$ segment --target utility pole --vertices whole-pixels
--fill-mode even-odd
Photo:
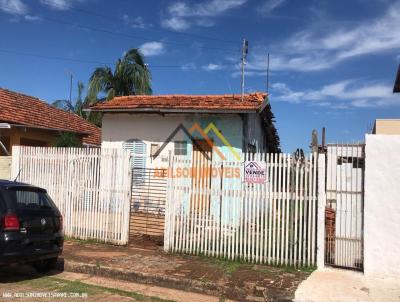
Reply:
[[[248,41],[245,39],[243,39],[242,51],[241,68],[242,73],[241,90],[241,99],[243,102],[244,94],[244,86],[245,70],[246,60],[248,52]]]
[[[70,84],[69,97],[69,101],[71,105],[72,99],[72,89],[73,75],[71,71],[70,73]]]

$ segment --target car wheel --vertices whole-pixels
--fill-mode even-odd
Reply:
[[[53,269],[55,269],[57,264],[58,258],[50,258],[52,259],[48,259],[42,260],[32,263],[32,266],[39,272],[43,272],[41,273],[48,272]]]

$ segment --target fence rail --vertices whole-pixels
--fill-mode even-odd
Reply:
[[[242,161],[226,162],[212,162],[211,186],[193,185],[193,180],[200,177],[174,177],[174,170],[184,171],[188,170],[195,174],[200,172],[193,168],[195,164],[189,159],[174,158],[169,178],[166,211],[166,220],[164,248],[168,251],[245,260],[250,262],[299,266],[313,266],[316,262],[316,217],[317,195],[317,155],[311,155],[307,158],[298,159],[288,154],[244,154]],[[250,160],[266,163],[267,182],[263,184],[249,184],[244,181],[244,163]],[[227,177],[230,168],[230,175],[237,175],[238,170],[241,177]]]
[[[12,177],[20,181],[29,183],[46,189],[64,217],[64,231],[67,236],[82,239],[91,239],[118,244],[128,244],[131,173],[129,159],[129,152],[121,149],[73,148],[33,147],[13,146]]]

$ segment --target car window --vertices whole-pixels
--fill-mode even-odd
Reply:
[[[41,191],[25,189],[13,188],[8,189],[4,190],[4,194],[7,200],[13,204],[16,207],[20,209],[35,209],[51,208],[53,207],[53,203],[45,192]]]

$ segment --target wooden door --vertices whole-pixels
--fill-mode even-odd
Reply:
[[[193,193],[191,197],[191,205],[190,210],[197,214],[202,214],[209,213],[210,199],[209,189],[211,188],[211,184],[212,152],[212,147],[204,140],[196,140],[197,146],[193,143],[192,164],[192,183]]]

